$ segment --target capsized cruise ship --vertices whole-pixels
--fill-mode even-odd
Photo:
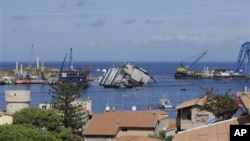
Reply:
[[[128,88],[139,87],[147,84],[151,78],[155,83],[156,81],[152,75],[142,68],[131,64],[132,63],[126,62],[125,63],[117,67],[114,67],[107,70],[103,71],[103,75],[99,77],[99,85],[105,88]]]

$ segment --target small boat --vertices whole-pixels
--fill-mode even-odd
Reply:
[[[180,89],[183,91],[187,90],[186,89],[184,86]]]
[[[173,106],[171,104],[169,99],[167,98],[160,98],[158,102],[157,103],[158,106],[162,108],[172,108]]]

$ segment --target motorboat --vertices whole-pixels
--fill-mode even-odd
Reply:
[[[180,89],[183,91],[187,90],[186,89],[184,86]]]
[[[169,99],[167,98],[160,98],[158,102],[157,103],[158,106],[162,108],[172,108],[173,106],[171,104]]]

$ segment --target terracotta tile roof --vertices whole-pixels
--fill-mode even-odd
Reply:
[[[169,119],[169,125],[166,130],[168,131],[176,129],[176,119]]]
[[[239,97],[246,108],[250,109],[250,92],[245,93],[247,92],[237,92],[237,96]]]
[[[214,124],[202,126],[197,128],[189,129],[191,130],[186,130],[175,135],[172,141],[229,141],[230,124],[231,125],[243,125],[245,124],[250,125],[250,116],[246,116],[244,117],[231,119],[224,121],[219,122]]]
[[[193,99],[191,100],[185,101],[182,103],[177,105],[176,108],[177,109],[179,109],[192,106],[195,105],[201,105],[202,106],[204,104],[205,98],[195,98],[197,99]]]
[[[155,128],[157,121],[162,114],[165,114],[165,118],[166,116],[166,112],[154,111],[114,111],[116,112],[109,111],[111,112],[106,112],[99,114],[95,114],[89,122],[84,132],[82,133],[85,135],[116,135],[120,127],[125,127],[130,128],[134,127],[139,128]]]
[[[123,136],[115,139],[114,141],[160,141],[158,139],[150,138],[151,137],[139,136],[134,136],[130,135],[132,136]]]

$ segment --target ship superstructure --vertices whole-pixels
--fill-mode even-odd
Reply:
[[[147,84],[150,79],[154,80],[156,83],[156,81],[147,71],[140,67],[133,65],[130,63],[129,62],[125,62],[125,63],[117,67],[115,67],[111,68],[106,71],[104,71],[102,76],[99,79],[99,85],[104,87],[107,88],[118,88],[127,87],[125,88],[139,87]]]
[[[62,66],[60,70],[59,76],[59,80],[60,82],[69,83],[74,83],[78,86],[83,87],[89,87],[91,81],[93,80],[91,74],[91,68],[89,67],[83,68],[79,68],[75,69],[73,65],[72,52],[72,48],[70,48],[70,67],[66,69],[63,69],[65,61],[67,54],[65,56]]]

